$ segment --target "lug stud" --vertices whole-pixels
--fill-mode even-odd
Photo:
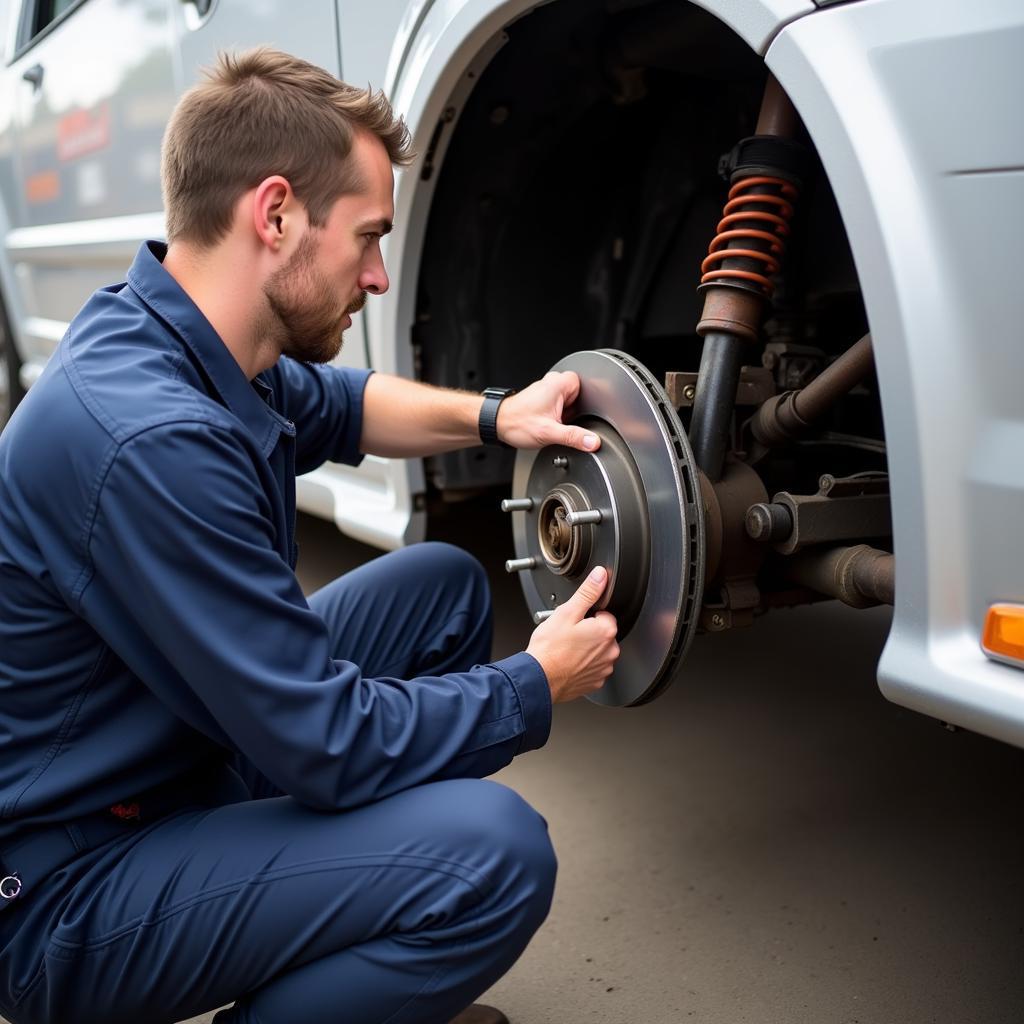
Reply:
[[[556,468],[567,469],[569,464],[567,456],[555,456],[552,460],[552,465]]]
[[[570,527],[576,527],[588,524],[598,524],[602,522],[602,514],[599,510],[593,509],[573,511],[566,512],[565,521]]]
[[[554,614],[554,610],[541,610],[533,614],[533,622],[538,625],[547,620],[550,616]]]
[[[532,498],[517,498],[515,499],[506,499],[501,501],[501,510],[505,512],[524,511],[528,512],[533,510],[534,502]]]
[[[537,559],[531,556],[523,558],[507,560],[505,564],[505,569],[507,573],[515,573],[534,569],[537,564]]]

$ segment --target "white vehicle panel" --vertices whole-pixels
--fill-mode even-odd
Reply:
[[[371,7],[363,0],[336,0],[338,16],[342,79],[359,87],[370,85],[375,88],[384,88],[390,56],[397,40],[406,36],[406,21],[424,4],[407,0],[377,0]]]
[[[787,27],[767,52],[767,63],[791,96],[819,150],[846,224],[875,342],[892,485],[897,582],[894,623],[878,672],[882,691],[898,703],[1018,744],[1024,743],[1024,672],[986,659],[978,643],[986,610],[996,600],[1024,601],[1024,548],[1018,539],[1024,517],[1024,404],[1020,396],[1024,351],[1018,342],[1024,307],[1018,269],[1019,212],[1024,206],[1024,142],[1017,101],[1024,92],[1024,12],[1016,0],[983,0],[967,5],[910,0],[865,0],[831,9]]]
[[[747,0],[694,0],[697,4],[716,16],[734,30],[755,52],[763,54],[781,27],[798,18],[813,12],[817,9],[811,0],[758,0],[754,2]]]
[[[29,384],[41,369],[62,335],[48,325],[69,321],[91,291],[123,275],[125,266],[114,237],[92,234],[92,245],[78,229],[78,224],[91,221],[107,230],[159,207],[159,147],[164,125],[176,98],[172,66],[169,5],[167,0],[145,0],[128,6],[112,0],[95,0],[72,7],[20,50],[8,67],[17,142],[13,164],[20,205],[7,213],[12,218],[5,245],[23,305],[14,330],[20,330],[24,383]],[[24,18],[33,8],[22,4]]]

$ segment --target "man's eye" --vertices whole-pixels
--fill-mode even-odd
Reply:
[[[372,243],[378,240],[382,237],[380,233],[367,233],[363,236],[367,241],[368,243]]]

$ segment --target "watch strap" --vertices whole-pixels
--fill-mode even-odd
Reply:
[[[502,401],[511,395],[515,394],[515,389],[509,388],[488,387],[483,392],[483,401],[479,415],[478,426],[479,435],[482,443],[486,445],[505,447],[511,447],[499,439],[497,431],[497,417],[499,408]]]

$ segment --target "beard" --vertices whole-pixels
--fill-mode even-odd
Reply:
[[[264,287],[268,310],[267,321],[260,333],[283,354],[303,362],[327,364],[339,354],[343,343],[343,323],[346,316],[363,308],[368,294],[364,290],[355,301],[342,302],[335,287],[316,265],[316,245],[311,231],[307,232],[288,262],[269,277]]]

